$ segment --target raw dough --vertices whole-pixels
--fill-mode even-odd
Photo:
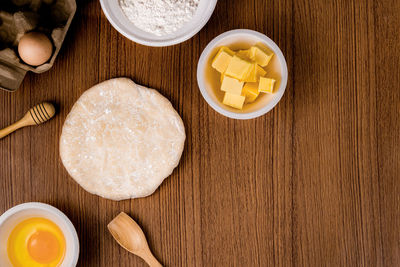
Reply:
[[[71,176],[88,192],[113,200],[144,197],[153,193],[178,164],[183,151],[185,137],[185,130],[182,120],[169,101],[155,90],[135,84],[132,80],[125,78],[117,78],[106,81],[95,86],[85,92],[74,105],[63,126],[60,142],[60,153],[62,162]]]

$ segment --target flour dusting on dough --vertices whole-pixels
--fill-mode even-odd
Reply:
[[[169,101],[155,90],[143,87],[126,78],[118,78],[103,82],[86,91],[74,105],[64,124],[60,141],[60,154],[63,163],[69,173],[85,190],[109,199],[118,200],[148,196],[153,193],[178,164],[183,150],[185,138],[185,130],[182,120]]]

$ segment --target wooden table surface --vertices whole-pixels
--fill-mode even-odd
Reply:
[[[80,266],[145,266],[144,262],[118,246],[106,229],[107,223],[121,211],[127,212],[143,227],[155,254],[166,266],[400,266],[400,88],[400,0],[345,0],[331,1],[307,0],[220,0],[208,24],[194,37],[179,45],[163,48],[146,47],[130,41],[113,29],[102,12],[98,0],[78,1],[78,9],[65,42],[53,68],[40,75],[29,73],[17,93],[0,92],[0,127],[5,126],[17,120],[34,104],[47,100],[58,104],[59,112],[55,119],[39,127],[25,128],[0,141],[0,213],[20,203],[34,201],[49,203],[66,213],[76,227],[81,242]],[[65,118],[73,104],[84,91],[99,82],[119,76],[129,77],[138,83],[157,89],[170,100],[184,120],[187,133],[186,146],[179,166],[154,194],[147,198],[115,202],[89,194],[69,177],[59,158],[58,141]],[[277,106],[265,116],[253,120],[239,121],[223,117],[210,108],[200,95],[196,78],[197,61],[201,52],[210,40],[222,32],[236,28],[250,28],[266,34],[280,46],[287,60],[289,71],[289,80],[285,95]]]

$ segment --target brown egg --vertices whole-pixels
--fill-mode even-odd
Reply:
[[[53,51],[53,47],[52,43],[46,35],[42,33],[36,32],[31,32],[24,35],[20,40],[18,46],[18,51],[19,55],[24,62],[30,65],[35,66],[41,65],[49,60],[51,56]]]

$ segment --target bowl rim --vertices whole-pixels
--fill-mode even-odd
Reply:
[[[214,11],[218,0],[206,0],[210,3],[208,3],[207,13],[203,16],[201,16],[201,19],[198,24],[185,34],[178,36],[174,38],[163,40],[153,40],[145,39],[141,38],[136,35],[132,35],[124,30],[114,18],[111,14],[113,10],[109,4],[109,0],[100,0],[100,4],[103,11],[107,19],[110,23],[117,31],[130,40],[143,45],[154,47],[164,47],[173,45],[181,43],[191,38],[199,32],[206,24],[208,22]],[[120,1],[116,0],[114,1]]]
[[[212,108],[219,113],[227,117],[234,119],[244,120],[256,118],[266,114],[276,106],[283,96],[287,86],[288,74],[287,64],[284,55],[276,43],[266,35],[256,31],[248,29],[235,29],[223,33],[217,36],[212,40],[208,44],[204,49],[199,59],[197,69],[197,80],[200,91],[203,97]],[[281,75],[282,75],[280,87],[274,95],[274,98],[261,108],[255,111],[247,113],[236,113],[223,108],[214,101],[210,96],[206,88],[204,77],[204,68],[207,58],[218,42],[227,37],[234,34],[238,34],[253,35],[268,45],[268,47],[272,49],[278,58],[281,65]]]
[[[37,202],[29,202],[25,203],[19,204],[5,211],[0,217],[0,227],[11,217],[15,214],[22,211],[32,209],[39,209],[44,210],[58,217],[63,220],[66,224],[73,240],[73,244],[72,245],[75,249],[73,256],[71,259],[71,266],[76,266],[79,258],[80,249],[79,240],[76,230],[74,226],[68,217],[61,211],[55,207],[45,203]]]

